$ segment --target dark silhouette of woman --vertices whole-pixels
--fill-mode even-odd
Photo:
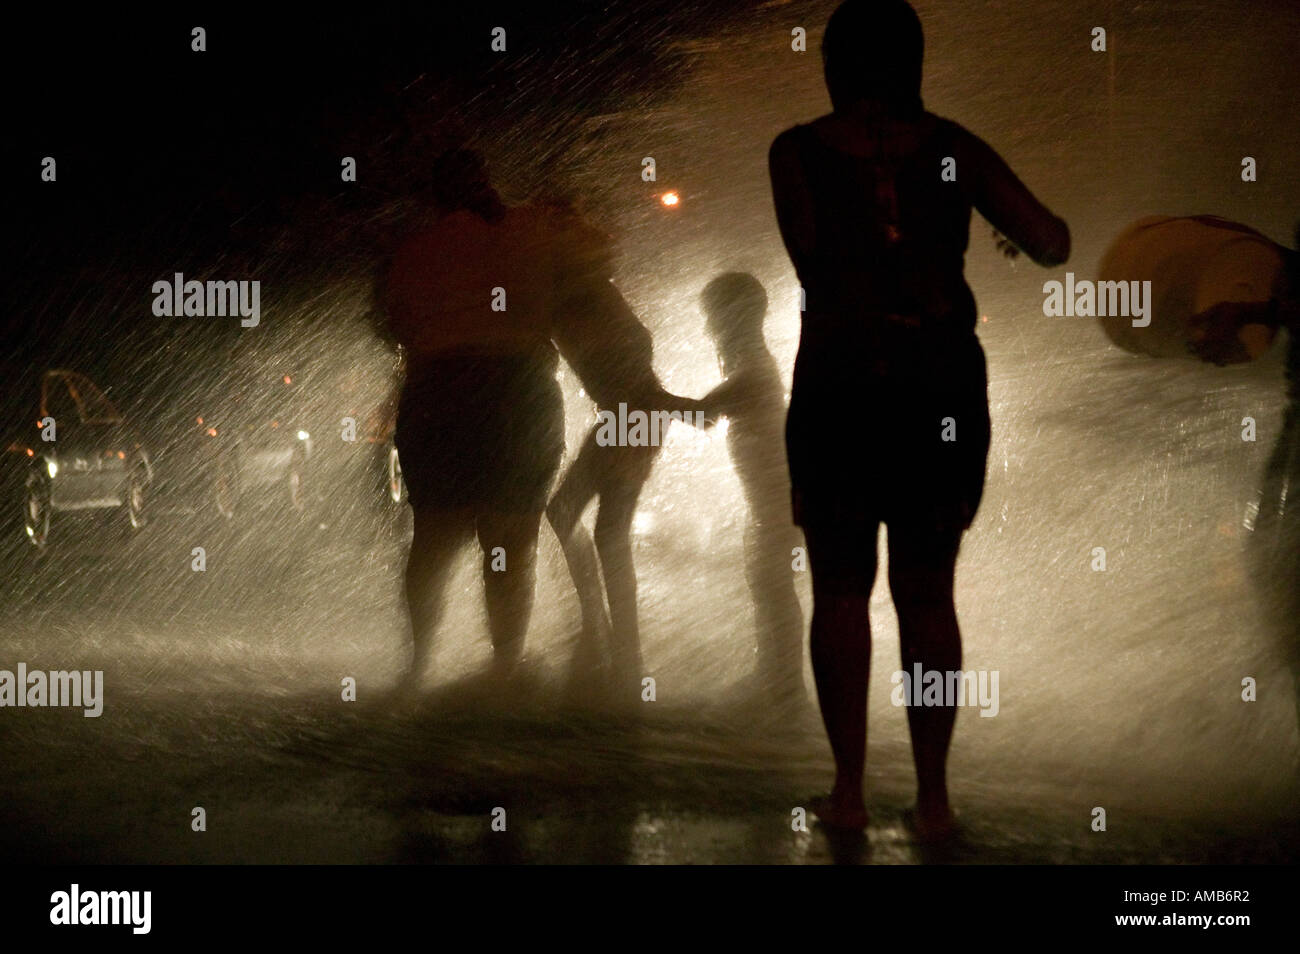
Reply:
[[[848,0],[831,15],[823,42],[824,69],[833,112],[778,135],[768,157],[780,231],[803,288],[805,307],[786,432],[795,522],[804,528],[815,594],[810,647],[819,702],[837,766],[832,794],[811,806],[825,824],[859,829],[867,824],[863,785],[870,648],[869,598],[877,568],[876,539],[880,522],[888,527],[890,591],[897,611],[904,671],[958,671],[962,665],[961,642],[953,597],[955,565],[962,533],[970,526],[981,498],[990,436],[984,352],[975,334],[976,305],[962,273],[972,207],[1006,238],[1008,255],[1021,248],[1040,265],[1064,263],[1070,247],[1068,225],[1043,207],[988,145],[956,123],[925,112],[920,95],[923,37],[920,21],[908,3]],[[944,771],[956,708],[942,705],[907,708],[919,789],[913,824],[923,837],[941,837],[953,828]]]
[[[517,670],[533,608],[538,531],[564,451],[564,407],[556,372],[562,354],[589,388],[601,390],[610,374],[604,355],[619,354],[627,335],[626,307],[611,284],[609,245],[573,211],[553,202],[506,206],[491,182],[480,154],[458,147],[436,157],[424,211],[385,267],[379,293],[390,336],[402,345],[408,371],[398,407],[395,436],[414,517],[413,537],[406,572],[406,592],[413,639],[412,661],[405,685],[413,689],[429,663],[444,610],[444,591],[457,554],[476,535],[482,552],[482,573],[495,670],[505,676]]]

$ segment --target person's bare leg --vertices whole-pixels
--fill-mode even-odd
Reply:
[[[547,508],[546,514],[559,542],[578,596],[582,618],[582,639],[589,649],[598,645],[603,653],[603,642],[610,630],[610,622],[606,606],[600,566],[594,542],[581,521],[582,513],[596,494],[593,467],[596,445],[589,439],[565,474]]]
[[[660,449],[656,446],[603,448],[595,449],[600,465],[593,478],[599,497],[595,528],[595,543],[600,559],[611,619],[610,648],[615,680],[622,688],[638,684],[644,674],[641,654],[638,605],[638,584],[633,557],[632,530],[637,505],[642,488],[649,478]]]
[[[413,652],[411,664],[404,681],[408,686],[416,683],[427,668],[433,650],[436,633],[443,611],[443,597],[448,577],[457,552],[468,539],[473,527],[473,517],[467,510],[438,510],[417,508],[413,510],[414,522],[413,535],[405,573],[405,592],[412,636]]]
[[[761,685],[784,700],[801,700],[805,697],[802,670],[803,615],[794,584],[793,549],[802,542],[795,528],[751,523],[746,529],[746,575],[754,608],[757,634],[757,674]]]
[[[595,527],[595,540],[604,574],[610,609],[611,631],[611,645],[615,676],[621,683],[637,682],[643,674],[643,663],[641,658],[637,599],[638,585],[633,558],[631,535],[634,515],[641,487],[641,483],[630,483],[602,489]]]
[[[962,669],[962,647],[954,600],[954,572],[961,536],[955,532],[936,537],[927,527],[928,540],[901,530],[896,541],[894,528],[890,529],[889,583],[898,616],[903,670],[909,674],[919,662],[923,672],[937,671],[944,675]],[[918,827],[925,833],[941,833],[951,827],[952,819],[946,783],[946,760],[955,724],[956,706],[908,706],[907,713],[918,783],[916,816]]]
[[[868,594],[815,593],[810,642],[811,658],[821,712],[836,763],[836,777],[830,800],[832,809],[846,816],[865,813],[864,778],[866,731],[866,710],[871,647]]]
[[[810,640],[810,653],[821,712],[836,763],[836,777],[830,800],[830,822],[866,825],[864,786],[868,684],[870,668],[871,640],[869,614],[871,582],[858,579],[852,587],[831,578],[842,575],[844,569],[834,565],[835,553],[820,555],[815,543],[809,540],[809,553],[813,577],[814,603]],[[871,549],[862,557],[869,561],[870,579],[875,577],[875,540],[864,537],[860,545]]]
[[[525,637],[531,617],[535,591],[537,542],[542,513],[512,514],[495,512],[480,514],[477,521],[478,538],[483,554],[483,573],[489,628],[495,652],[495,665],[504,672],[512,669],[522,655]],[[493,554],[498,547],[505,552]]]

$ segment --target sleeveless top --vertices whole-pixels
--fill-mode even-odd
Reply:
[[[947,127],[931,118],[915,127],[881,128],[869,155],[850,155],[824,142],[812,125],[795,127],[799,156],[807,175],[816,241],[810,255],[795,264],[806,295],[805,329],[815,345],[822,333],[843,334],[846,319],[854,324],[881,319],[909,321],[940,332],[969,334],[976,324],[975,301],[962,275],[971,207],[955,184],[940,182],[941,161],[952,152]]]

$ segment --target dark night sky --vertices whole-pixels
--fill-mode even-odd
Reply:
[[[3,175],[4,257],[11,275],[2,292],[5,350],[11,355],[55,339],[74,349],[98,328],[78,326],[73,303],[93,299],[109,305],[92,310],[91,326],[111,315],[115,292],[185,267],[197,269],[231,254],[267,266],[271,244],[278,242],[280,266],[337,268],[338,256],[365,259],[372,251],[356,225],[376,219],[376,211],[419,188],[430,154],[454,138],[532,124],[552,146],[562,148],[566,125],[670,88],[676,76],[664,51],[678,36],[714,30],[749,6],[737,3],[710,4],[708,14],[682,0],[654,0],[618,11],[599,3],[475,3],[453,11],[434,4],[400,12],[366,7],[349,15],[228,11],[76,14],[50,10],[13,23],[1,68],[9,94]],[[362,188],[347,188],[339,181],[340,157],[357,157]],[[507,28],[508,56],[490,51],[490,31],[497,25]],[[40,181],[41,160],[48,155],[57,159],[57,184]],[[207,52],[192,52],[190,30],[198,24],[207,29]]]
[[[612,17],[597,3],[539,4],[475,4],[458,13],[434,6],[411,12],[348,17],[203,14],[166,13],[151,17],[50,18],[14,30],[4,68],[10,96],[6,181],[16,186],[7,198],[17,216],[30,215],[29,225],[40,227],[61,204],[68,228],[109,239],[195,200],[229,192],[251,202],[309,192],[337,192],[339,155],[378,156],[407,176],[418,155],[402,154],[402,128],[427,128],[481,93],[478,122],[508,122],[539,109],[592,112],[645,84],[672,82],[671,74],[656,71],[658,41],[669,42],[678,29],[698,32],[737,4],[716,4],[706,17],[681,2],[639,3],[632,23],[626,10]],[[35,171],[46,154],[59,159],[59,192],[43,188]],[[497,24],[507,28],[510,48],[506,58],[489,50],[489,30]],[[190,51],[190,29],[196,24],[207,28],[208,52]]]

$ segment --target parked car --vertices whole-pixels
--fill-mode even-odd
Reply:
[[[406,500],[398,454],[393,441],[400,357],[363,349],[344,350],[327,358],[297,354],[293,348],[264,348],[255,353],[250,350],[211,368],[196,367],[183,376],[189,387],[173,392],[180,398],[161,403],[159,417],[167,415],[164,470],[166,483],[181,488],[174,496],[190,501],[189,510],[210,513],[238,522],[255,512],[258,518],[288,516],[315,527],[336,528],[350,521],[369,521],[378,510],[389,515],[400,512]],[[176,408],[185,409],[177,427]]]
[[[207,394],[192,424],[198,451],[198,472],[206,475],[212,508],[223,517],[232,518],[241,510],[305,512],[307,500],[304,488],[313,456],[313,436],[305,426],[304,396],[297,375],[279,369],[244,369],[233,384],[228,382],[219,392]]]
[[[318,393],[313,408],[313,456],[304,474],[305,505],[312,511],[314,523],[335,527],[350,516],[360,523],[385,514],[390,517],[399,512],[407,500],[399,456],[394,440],[401,365],[399,356],[368,354],[333,374]]]
[[[122,526],[135,531],[145,525],[153,465],[142,440],[116,407],[86,375],[67,369],[52,369],[15,388],[10,385],[6,396],[5,439],[6,488],[12,506],[21,506],[21,528],[29,542],[37,548],[47,547],[59,514],[76,511],[120,510]]]

